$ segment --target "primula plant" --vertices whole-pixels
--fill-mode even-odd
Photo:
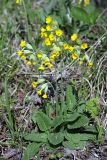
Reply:
[[[89,117],[88,113],[94,114],[94,119],[99,113],[99,108],[97,102],[97,100],[92,100],[88,102],[87,103],[82,101],[78,102],[75,97],[72,93],[72,89],[70,85],[66,88],[66,99],[64,100],[61,98],[58,105],[56,107],[51,104],[48,103],[46,107],[45,106],[46,111],[44,112],[41,110],[34,110],[32,116],[32,120],[34,123],[37,128],[38,126],[38,130],[36,133],[33,129],[31,133],[26,133],[22,136],[26,141],[30,141],[31,143],[29,144],[24,152],[23,158],[26,159],[30,159],[34,154],[38,155],[38,152],[42,146],[46,151],[50,150],[50,154],[53,150],[53,149],[57,148],[60,146],[64,146],[65,148],[74,149],[83,149],[85,146],[87,141],[89,140],[94,141],[97,143],[97,139],[99,141],[101,137],[102,132],[103,134],[103,131],[101,127],[101,124],[96,121],[96,126],[92,125],[90,119],[91,121],[91,114]],[[99,127],[101,132],[101,135],[99,130]],[[98,135],[100,134],[100,137]],[[53,157],[56,158],[56,156]]]
[[[33,46],[24,40],[21,41],[20,45],[20,49],[17,53],[21,60],[23,60],[26,65],[29,65],[29,67],[33,68],[33,72],[35,69],[35,72],[38,71],[40,75],[38,79],[37,80],[32,82],[32,86],[37,90],[38,95],[42,96],[42,98],[46,98],[48,97],[47,94],[49,82],[46,81],[46,79],[44,79],[43,75],[46,74],[53,72],[55,73],[59,65],[62,69],[68,65],[76,61],[77,64],[80,65],[84,64],[91,68],[93,66],[93,62],[90,58],[88,52],[89,47],[90,47],[87,41],[82,41],[82,40],[78,33],[74,33],[67,39],[65,34],[63,30],[60,29],[57,21],[50,16],[49,15],[46,19],[46,25],[42,26],[40,30],[40,38],[42,42],[39,46],[35,51],[33,48]]]
[[[107,76],[106,72],[107,68],[106,61],[107,63],[107,22],[106,9],[99,15],[97,14],[103,9],[95,6],[101,1],[95,0],[48,0],[44,1],[16,0],[12,1],[2,0],[0,7],[1,16],[0,21],[0,29],[1,33],[0,38],[0,73],[1,77],[0,82],[0,159],[44,160],[73,159],[82,159],[80,155],[85,155],[89,159],[95,159],[91,156],[94,155],[100,159],[106,159],[99,156],[102,155],[102,145],[105,139],[107,140],[106,132],[107,126],[107,84]],[[96,145],[98,152],[94,153],[96,150]],[[101,146],[101,153],[99,150]]]

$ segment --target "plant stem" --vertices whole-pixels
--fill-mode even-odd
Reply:
[[[6,76],[4,84],[5,92],[5,101],[4,99],[5,106],[7,113],[7,115],[5,117],[6,123],[10,131],[11,137],[12,135],[13,140],[15,140],[15,136],[14,125],[13,121],[14,123],[13,118],[13,117],[10,106],[10,102],[8,92],[8,81]]]
[[[24,9],[25,16],[26,20],[27,29],[28,41],[31,42],[31,35],[30,34],[28,21],[27,15],[27,11],[25,3],[25,1],[23,0],[22,1]]]

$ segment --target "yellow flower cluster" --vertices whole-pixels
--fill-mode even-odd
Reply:
[[[64,55],[67,59],[67,56],[70,56],[73,60],[77,60],[78,58],[80,66],[82,64],[83,64],[85,54],[82,52],[85,50],[89,47],[87,42],[82,42],[79,37],[77,33],[73,33],[71,36],[71,42],[69,43],[65,42],[64,39],[64,35],[63,31],[59,28],[58,23],[50,16],[49,15],[46,19],[46,25],[41,27],[40,31],[41,29],[40,35],[42,39],[43,37],[43,49],[44,47],[46,51],[42,51],[42,49],[37,51],[34,56],[35,56],[35,60],[33,62],[30,60],[27,61],[27,64],[30,65],[34,65],[38,64],[38,70],[42,71],[42,72],[48,69],[50,70],[51,69],[54,67],[54,64],[57,59],[63,57]],[[24,59],[25,61],[26,57],[24,54],[24,49],[26,46],[27,45],[26,41],[22,40],[20,44],[20,47],[23,49],[18,51],[18,55],[23,59]],[[90,63],[86,63],[88,64],[88,66],[92,67],[92,65],[89,65]],[[88,62],[90,61],[88,60],[87,60]],[[37,59],[37,64],[36,62]],[[82,55],[82,59],[81,57]],[[34,57],[33,58],[34,60]]]
[[[44,71],[48,69],[51,70],[54,66],[51,61],[51,59],[49,59],[47,55],[41,52],[38,52],[37,55],[37,59],[39,60],[38,63],[38,68],[40,71]],[[40,61],[40,65],[39,63]]]
[[[37,94],[40,96],[42,96],[42,98],[47,99],[48,97],[47,92],[48,86],[46,82],[45,85],[41,83],[45,82],[44,81],[44,79],[39,79],[38,81],[34,81],[32,82],[32,86],[33,88],[37,88],[38,85],[40,88],[39,84],[40,86],[41,84],[41,89],[37,90]]]
[[[59,36],[60,38],[63,34],[63,31],[61,29],[57,28],[54,22],[52,17],[50,16],[49,15],[46,19],[46,26],[45,27],[41,27],[41,34],[40,32],[41,38],[44,38],[44,45],[47,46],[53,46],[57,41]]]
[[[63,47],[66,52],[67,52],[67,51],[71,53],[71,56],[73,60],[75,60],[79,59],[79,64],[82,65],[85,58],[85,54],[83,54],[83,51],[89,48],[88,43],[86,42],[82,42],[81,39],[80,40],[77,34],[78,33],[75,33],[71,35],[71,40],[74,45],[70,45],[67,43],[63,43]],[[91,67],[93,66],[88,64],[90,64],[87,58],[86,59],[88,63],[87,63],[89,67]]]
[[[73,52],[74,51],[74,47],[66,43],[64,43],[63,46],[64,50],[68,50],[69,52]]]
[[[21,39],[20,46],[20,50],[17,51],[18,56],[25,61],[27,65],[36,65],[36,59],[30,59],[29,57],[30,51],[32,54],[32,51],[26,50],[28,45],[26,41],[22,40]],[[29,49],[29,48],[28,47],[28,49]]]
[[[58,51],[53,51],[50,56],[50,60],[54,62],[60,55],[60,52]]]
[[[73,33],[70,37],[70,40],[66,41],[65,40],[64,33],[59,27],[58,23],[50,16],[49,15],[46,19],[46,23],[44,27],[43,25],[40,30],[40,36],[42,40],[42,46],[35,51],[34,51],[33,47],[24,40],[23,39],[20,43],[20,48],[17,53],[20,58],[24,60],[24,63],[25,61],[27,65],[36,65],[37,70],[41,71],[39,72],[49,71],[53,69],[57,64],[57,62],[59,62],[63,60],[68,63],[69,62],[73,60],[74,61],[78,60],[80,65],[87,61],[87,65],[92,68],[93,64],[89,57],[86,53],[85,51],[89,48],[89,46],[87,42],[83,42],[77,33]],[[34,88],[38,88],[37,85],[41,86],[39,90],[37,90],[38,95],[42,95],[43,98],[47,98],[47,84],[45,87],[38,82],[39,80],[39,78],[37,82],[32,82],[33,89]]]
[[[51,51],[50,54],[49,59],[51,62],[55,62],[57,58],[61,56],[63,54],[71,53],[71,57],[74,61],[75,60],[79,59],[79,56],[80,54],[76,48],[78,48],[78,46],[74,47],[76,46],[74,44],[77,43],[77,46],[78,44],[79,38],[77,33],[72,34],[71,37],[71,43],[73,43],[73,46],[72,44],[68,44],[67,42],[64,42],[64,37],[63,39],[64,34],[62,30],[58,28],[58,26],[56,22],[55,22],[51,16],[50,16],[46,18],[46,25],[44,28],[42,25],[41,30],[41,38],[43,38],[43,42],[44,46],[45,46],[49,47]],[[81,47],[80,45],[79,50],[84,50],[88,48],[88,44],[85,42],[86,43],[81,43]],[[43,64],[39,69],[43,71],[45,70],[45,66]],[[51,64],[47,66],[51,66],[48,68],[53,68],[53,65]],[[57,49],[58,48],[60,49]]]

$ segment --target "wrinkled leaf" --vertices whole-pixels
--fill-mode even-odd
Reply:
[[[54,127],[54,129],[60,125],[64,122],[63,116],[58,116],[60,117],[57,117],[53,120],[52,127]]]
[[[39,150],[41,144],[33,143],[32,143],[28,145],[24,152],[22,160],[30,160],[30,158],[32,158]]]
[[[27,133],[24,135],[24,139],[29,141],[40,142],[47,142],[47,134],[45,133],[35,133],[35,131],[30,132],[32,133]]]
[[[64,116],[63,114],[63,116],[59,116],[54,119],[52,125],[54,128],[54,129],[59,126],[64,124],[63,123],[65,124],[66,123],[72,122],[76,120],[78,117],[79,119],[79,114],[78,113],[74,113],[72,114],[68,114]]]
[[[65,137],[68,141],[72,141],[74,143],[79,143],[80,141],[84,141],[91,140],[95,139],[96,135],[92,134],[80,133],[74,133],[76,134],[71,133],[67,133],[66,132]]]
[[[71,141],[65,141],[64,143],[63,141],[63,146],[66,148],[68,148],[72,150],[79,149],[84,149],[84,148],[86,144],[86,142],[85,141],[81,141],[78,145],[78,143],[74,143]]]
[[[48,137],[49,142],[53,145],[57,145],[61,143],[64,139],[64,133],[63,135],[60,131],[59,133],[50,133]]]
[[[42,131],[46,131],[51,128],[51,120],[46,114],[41,111],[35,111],[33,112],[32,121],[33,119],[34,123],[37,123],[40,130]]]
[[[89,122],[89,118],[87,118],[87,117],[83,115],[81,116],[77,119],[76,120],[76,121],[68,125],[69,130],[70,129],[73,129],[82,127],[86,126]]]
[[[73,111],[74,108],[76,104],[76,100],[74,95],[72,93],[72,87],[69,85],[68,85],[66,93],[66,103],[68,110]]]

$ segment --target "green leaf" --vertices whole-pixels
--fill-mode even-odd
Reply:
[[[65,1],[64,3],[65,0],[60,0],[59,3],[59,14],[62,20],[65,18],[67,11],[65,4]]]
[[[27,133],[24,135],[24,139],[29,141],[40,142],[45,142],[43,143],[47,142],[47,134],[45,133],[35,133],[35,131],[30,132],[32,133]]]
[[[40,21],[45,22],[45,20],[47,15],[46,12],[42,9],[44,8],[39,8],[41,9],[37,9],[37,11],[35,13]]]
[[[77,108],[77,110],[79,113],[83,113],[85,109],[86,105],[87,104],[81,104],[83,105],[79,105]]]
[[[63,141],[63,146],[66,148],[68,148],[72,150],[79,149],[84,149],[84,148],[86,144],[86,142],[85,141],[81,141],[78,145],[78,143],[74,143],[71,141],[65,141],[64,143]]]
[[[37,123],[40,130],[42,131],[46,131],[50,129],[51,127],[51,123],[52,123],[50,118],[44,113],[41,111],[34,111],[32,117],[32,121],[33,119],[34,123]]]
[[[29,44],[27,43],[26,47],[31,50],[33,50],[33,47]]]
[[[49,14],[51,13],[49,12],[51,12],[54,7],[55,9],[56,4],[57,6],[58,0],[50,0],[52,1],[49,0],[48,4],[45,8],[46,13]]]
[[[89,25],[90,21],[89,14],[82,8],[78,7],[74,7],[72,8],[71,9],[71,15],[72,15],[74,19],[81,21],[85,23],[88,23]]]
[[[95,23],[98,16],[98,12],[95,7],[94,5],[88,5],[85,9],[89,15],[90,21],[93,25]]]
[[[62,18],[61,20],[60,16],[54,15],[52,15],[53,19],[58,22],[59,25],[62,25],[63,23]],[[59,43],[60,43],[60,42],[59,41]]]
[[[88,134],[80,133],[82,134],[78,133],[73,134],[67,133],[66,132],[65,137],[67,140],[66,142],[63,142],[64,147],[66,147],[72,149],[83,149],[85,147],[86,143],[86,141],[91,140],[95,140],[96,138],[97,137],[93,134]]]
[[[54,129],[60,125],[64,122],[63,116],[58,116],[60,117],[57,117],[53,120],[52,127],[54,127]]]
[[[61,112],[61,115],[65,114],[67,112],[67,108],[64,98],[61,97],[60,100],[61,102],[60,107],[61,105],[60,109],[61,108],[59,112]]]
[[[87,117],[83,115],[81,116],[77,119],[76,120],[76,121],[68,125],[68,129],[73,129],[82,127],[86,126],[89,122],[89,118],[87,118]]]
[[[77,120],[80,116],[81,115],[77,113],[73,113],[71,114],[67,114],[64,118],[64,122],[72,122]]]
[[[28,145],[24,152],[22,160],[30,160],[30,158],[32,158],[39,150],[41,144],[33,143],[32,143]]]
[[[95,24],[97,17],[97,16],[96,12],[94,12],[89,15],[91,24]]]
[[[64,133],[63,135],[60,131],[59,133],[50,133],[48,137],[49,142],[53,145],[57,145],[61,143],[64,139]]]
[[[24,53],[26,54],[30,54],[33,53],[29,50],[24,50]]]
[[[88,101],[87,101],[85,110],[90,113],[93,118],[95,118],[99,113],[99,107],[100,109],[99,104],[99,99],[98,98],[94,98],[92,99]]]
[[[38,83],[42,83],[45,82],[45,79],[43,78],[39,78],[38,81]]]
[[[90,132],[94,134],[97,134],[98,133],[97,129],[93,126],[86,126],[85,125],[84,132]]]
[[[36,59],[34,54],[31,54],[29,57],[30,59],[35,60]]]
[[[29,8],[28,10],[27,8],[27,13],[30,21],[32,24],[35,20],[36,15],[36,11],[32,9],[31,11],[31,8]]]
[[[80,115],[78,113],[74,113],[72,114],[68,114],[64,116],[64,115],[57,117],[53,120],[52,127],[54,127],[54,129],[63,124],[64,122],[64,124],[67,123],[74,121],[78,118],[79,118]]]
[[[69,84],[67,87],[66,96],[66,101],[67,109],[71,111],[73,111],[74,108],[76,104],[76,100],[74,95],[72,93],[72,88]]]
[[[67,133],[66,132],[65,137],[68,141],[72,141],[74,143],[79,143],[81,141],[94,140],[96,137],[97,136],[93,134],[79,133],[74,133],[76,134],[71,133]]]

